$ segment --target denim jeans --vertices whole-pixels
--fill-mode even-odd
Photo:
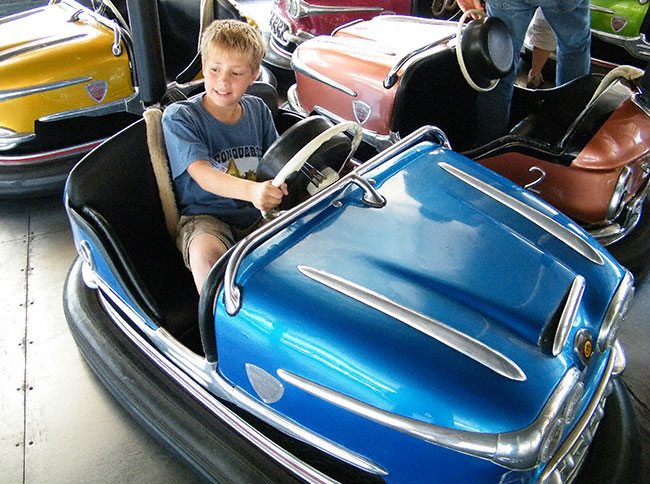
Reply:
[[[545,17],[555,32],[557,39],[557,64],[556,85],[560,85],[589,73],[591,40],[590,27],[589,0],[487,0],[487,11],[490,16],[499,17],[508,27],[513,38],[514,56],[514,70],[500,81],[496,88],[491,91],[479,94],[477,98],[477,144],[481,145],[507,133],[511,102],[519,57],[527,29],[537,7],[541,7]]]

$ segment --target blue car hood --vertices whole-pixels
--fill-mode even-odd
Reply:
[[[366,173],[387,203],[379,209],[363,204],[360,189],[353,186],[258,247],[243,264],[237,281],[242,290],[243,305],[235,317],[217,313],[217,342],[227,357],[219,363],[224,376],[245,387],[244,363],[252,363],[275,375],[280,368],[378,408],[437,425],[483,432],[500,432],[523,428],[532,422],[574,359],[570,347],[556,358],[542,351],[539,337],[562,308],[576,275],[586,278],[585,290],[572,330],[587,326],[595,335],[622,273],[603,250],[593,260],[554,236],[534,222],[455,176],[449,166],[487,183],[563,225],[579,239],[590,241],[585,233],[546,204],[470,160],[426,142],[398,159]],[[611,271],[594,270],[601,265],[611,266]]]

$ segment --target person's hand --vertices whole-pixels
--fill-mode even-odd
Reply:
[[[287,185],[284,182],[280,187],[276,187],[271,184],[271,180],[267,180],[267,181],[255,183],[252,194],[252,197],[251,201],[255,207],[261,211],[269,211],[279,205],[282,201],[283,196],[288,195]]]
[[[464,12],[475,9],[478,10],[485,11],[485,7],[480,0],[457,0],[457,3],[460,9]],[[469,16],[475,20],[479,18],[478,14],[473,14]]]

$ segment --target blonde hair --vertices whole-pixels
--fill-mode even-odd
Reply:
[[[223,50],[244,55],[248,57],[251,68],[255,71],[259,69],[266,50],[265,44],[260,31],[245,22],[232,19],[214,20],[202,33],[200,47],[203,63],[208,55],[218,50]]]

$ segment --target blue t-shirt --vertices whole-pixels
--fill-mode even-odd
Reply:
[[[229,224],[239,227],[247,227],[260,217],[260,212],[249,202],[218,196],[202,189],[187,172],[187,167],[193,162],[199,160],[208,160],[214,169],[242,178],[255,180],[256,169],[263,154],[278,136],[270,110],[260,98],[250,95],[244,95],[240,101],[243,111],[241,119],[235,124],[222,123],[213,117],[203,105],[201,96],[172,104],[165,109],[162,119],[162,125],[180,212],[183,215],[207,214],[212,215]]]

